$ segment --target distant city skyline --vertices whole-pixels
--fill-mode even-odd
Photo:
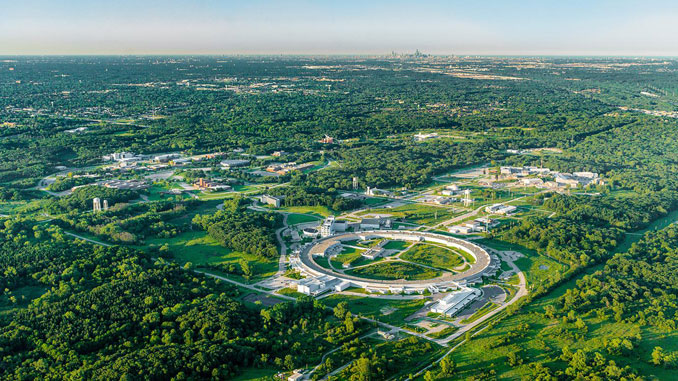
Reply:
[[[667,1],[580,1],[399,1],[354,1],[301,0],[285,1],[255,0],[243,2],[207,0],[185,1],[174,0],[66,1],[26,0],[2,2],[0,16],[0,55],[39,54],[335,54],[384,55],[392,51],[412,53],[417,49],[428,54],[487,55],[565,55],[678,56],[678,3]]]

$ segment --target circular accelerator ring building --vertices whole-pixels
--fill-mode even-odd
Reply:
[[[500,264],[499,259],[479,246],[468,241],[440,234],[415,231],[374,230],[355,233],[347,233],[326,237],[303,246],[291,260],[291,265],[299,270],[308,277],[299,282],[298,291],[310,295],[316,296],[329,291],[341,291],[349,287],[360,287],[370,292],[383,293],[422,293],[427,290],[434,293],[458,289],[481,281],[483,276],[492,276],[498,271]],[[471,255],[475,260],[466,271],[457,273],[447,272],[435,278],[423,280],[376,280],[347,274],[320,266],[315,260],[316,257],[328,257],[340,252],[344,241],[361,240],[367,240],[375,238],[382,238],[412,242],[429,242],[459,249]],[[374,249],[368,249],[362,256],[374,255]]]

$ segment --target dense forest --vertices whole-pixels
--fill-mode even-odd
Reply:
[[[211,215],[196,215],[193,219],[193,225],[208,232],[211,236],[223,245],[236,250],[267,258],[274,258],[278,256],[278,250],[276,245],[275,230],[281,223],[281,216],[273,213],[252,212],[246,209],[246,202],[241,198],[236,198],[225,202],[222,209]]]
[[[336,377],[355,380],[401,378],[433,363],[423,379],[535,379],[540,380],[673,379],[678,371],[676,275],[678,228],[651,229],[637,244],[624,244],[678,209],[678,100],[675,96],[677,61],[669,59],[534,57],[434,57],[415,59],[392,57],[33,57],[0,60],[0,363],[0,379],[228,379],[250,370],[287,371],[319,365],[314,377],[318,379],[349,363]],[[369,185],[402,194],[416,190],[424,193],[453,180],[468,186],[467,179],[447,175],[456,170],[481,167],[495,170],[502,165],[534,165],[562,172],[596,171],[605,182],[585,188],[542,191],[524,199],[523,216],[507,216],[485,238],[525,250],[530,293],[452,352],[420,336],[381,342],[364,336],[376,328],[341,304],[330,310],[319,299],[282,297],[268,305],[250,301],[266,294],[250,285],[250,260],[263,262],[266,272],[276,272],[280,252],[276,232],[285,226],[279,210],[262,211],[253,200],[261,194],[284,196],[280,209],[341,213],[371,207],[367,200],[344,196],[357,177],[360,193]],[[216,253],[244,257],[200,265],[229,276],[219,280],[194,270],[190,262]],[[149,165],[124,165],[101,158],[116,151],[148,156]],[[121,190],[93,184],[109,178],[144,181],[146,191]],[[271,163],[310,163],[310,169],[279,175],[265,170]],[[200,178],[231,187],[229,191],[196,191]],[[399,265],[378,273],[398,278],[414,275],[409,266]],[[152,158],[167,153],[195,156],[179,164]],[[529,277],[544,263],[560,269],[539,280]],[[429,207],[403,214],[410,224],[419,215],[439,214]],[[93,214],[92,198],[107,199],[110,209]],[[221,160],[247,159],[242,167],[223,166]],[[487,187],[477,193],[495,196],[507,191]],[[458,216],[468,211],[452,207],[439,211]],[[246,289],[228,282],[231,278],[247,280]]]
[[[0,370],[0,378],[21,380],[78,378],[93,379],[145,379],[228,378],[245,366],[274,366],[289,369],[319,361],[319,354],[330,345],[355,338],[363,328],[359,321],[338,320],[318,302],[306,299],[262,309],[247,307],[234,298],[240,293],[235,288],[187,271],[164,261],[154,262],[143,253],[123,247],[103,247],[65,239],[59,228],[22,221],[7,221],[0,231],[0,267],[3,287],[2,304],[23,307],[2,318],[5,322],[0,330],[0,356],[4,365]],[[37,299],[27,300],[15,296],[29,288],[42,294]]]

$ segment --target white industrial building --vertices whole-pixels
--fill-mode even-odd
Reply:
[[[542,179],[538,178],[524,178],[520,180],[521,185],[528,186],[542,186],[544,183]]]
[[[505,215],[509,215],[514,213],[517,209],[516,207],[511,205],[498,204],[494,204],[489,206],[488,205],[485,209],[486,213]]]
[[[545,175],[551,172],[549,168],[545,168],[533,166],[515,167],[507,166],[505,167],[500,167],[500,174],[506,176],[526,176],[538,174],[539,175]]]
[[[232,168],[245,166],[249,164],[250,162],[249,160],[239,159],[235,159],[231,160],[224,160],[220,162],[220,164],[223,168],[228,169]]]
[[[308,278],[299,281],[297,287],[297,291],[304,294],[314,296],[320,295],[331,290],[342,291],[349,287],[350,283],[328,275],[323,275],[318,277]]]
[[[119,161],[117,162],[124,161],[139,160],[143,159],[141,157],[129,152],[119,152],[103,156],[102,159],[106,161]]]
[[[328,237],[333,235],[336,233],[335,222],[335,217],[333,216],[328,216],[323,223],[320,228],[320,233],[321,237]]]
[[[261,202],[275,207],[280,207],[283,199],[283,197],[279,196],[263,195],[259,198]]]
[[[371,248],[361,253],[361,256],[371,260],[377,259],[385,254],[385,250],[382,248],[390,241],[386,239],[382,240],[378,244]]]
[[[454,316],[475,300],[482,294],[478,289],[464,289],[447,295],[431,306],[430,310],[431,312],[443,314],[450,317]]]
[[[485,231],[485,227],[479,223],[475,221],[459,225],[455,225],[448,228],[449,233],[464,234],[469,234],[477,232]]]
[[[365,218],[360,221],[360,229],[363,230],[376,230],[380,229],[381,224],[381,220],[378,218]]]

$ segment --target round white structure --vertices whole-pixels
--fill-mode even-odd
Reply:
[[[440,234],[416,231],[382,230],[375,230],[335,235],[318,240],[301,248],[298,259],[294,264],[303,272],[312,277],[331,278],[346,284],[376,292],[403,292],[408,293],[427,291],[435,292],[458,288],[479,281],[484,276],[495,272],[498,267],[498,261],[491,257],[488,252],[479,246],[468,241]],[[446,272],[435,278],[423,280],[382,280],[370,279],[344,273],[323,267],[315,262],[314,257],[336,253],[342,242],[358,239],[369,239],[372,238],[384,238],[414,242],[430,242],[456,248],[465,252],[474,257],[475,261],[467,270],[458,273]]]

